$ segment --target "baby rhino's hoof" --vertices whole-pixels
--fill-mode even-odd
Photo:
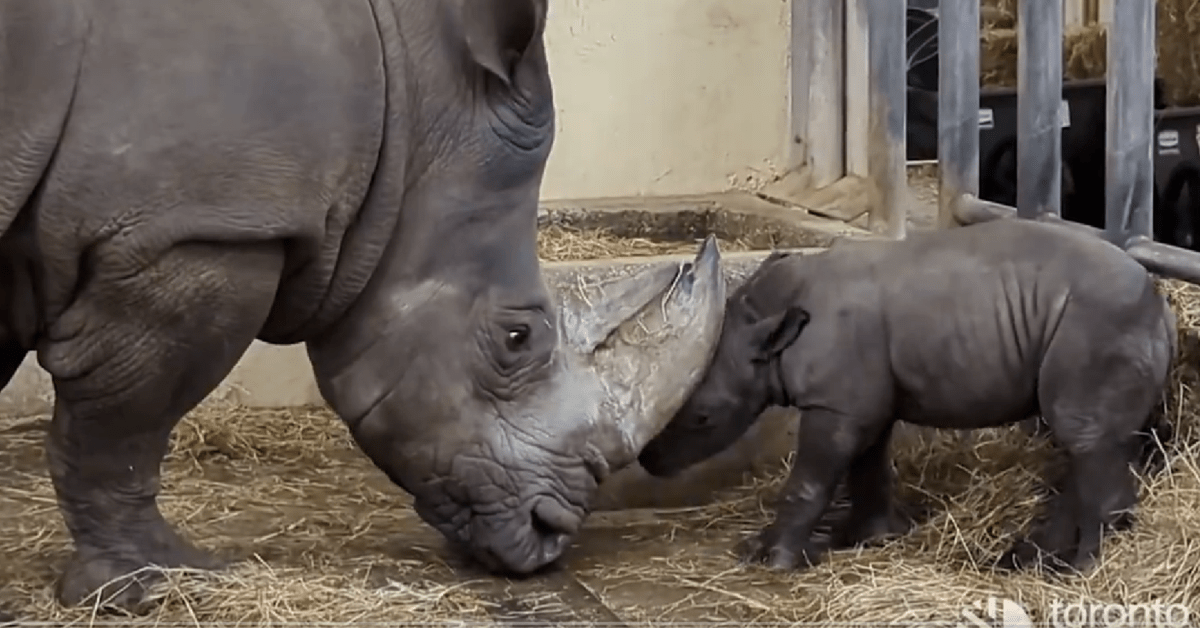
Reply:
[[[807,540],[803,541],[795,540],[785,532],[780,532],[778,528],[771,526],[738,544],[736,551],[743,565],[756,564],[765,564],[768,568],[778,570],[798,570],[813,566],[819,562],[822,550]]]
[[[856,518],[853,514],[843,527],[835,532],[833,543],[834,549],[844,549],[876,543],[907,534],[915,528],[916,522],[915,518],[909,514],[894,510],[868,518]]]
[[[164,551],[154,560],[139,561],[131,559],[78,551],[70,559],[57,586],[57,594],[60,602],[66,606],[86,605],[135,613],[146,612],[149,608],[143,608],[147,590],[154,584],[164,579],[161,568],[188,567],[203,569],[218,569],[224,566],[224,562],[196,548],[183,544],[170,551]]]
[[[64,606],[93,605],[102,608],[117,608],[136,613],[145,596],[146,589],[161,576],[130,561],[96,557],[88,559],[83,557],[77,552],[71,559],[58,583],[58,598]]]

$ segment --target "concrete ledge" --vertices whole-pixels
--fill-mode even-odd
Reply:
[[[864,238],[876,237],[868,231],[811,213],[804,208],[792,206],[786,207],[745,191],[718,194],[648,198],[620,198],[550,201],[541,204],[538,220],[539,228],[552,225],[583,229],[602,228],[619,237],[646,237],[675,241],[699,240],[711,233],[723,238],[741,240],[756,249],[817,247],[828,247],[834,240],[845,237]]]

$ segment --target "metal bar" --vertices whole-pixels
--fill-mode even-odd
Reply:
[[[799,168],[810,161],[812,151],[810,138],[809,121],[812,57],[812,48],[811,44],[813,26],[808,17],[808,3],[803,0],[790,0],[791,16],[790,24],[789,69],[790,140],[788,146],[789,170]]]
[[[1152,273],[1200,285],[1200,252],[1185,249],[1142,239],[1134,239],[1124,248],[1130,256]],[[963,226],[1004,219],[1018,219],[1016,210],[1008,206],[967,196],[955,209],[955,219]],[[1056,221],[1076,231],[1100,238],[1104,237],[1104,230],[1080,223],[1064,220],[1051,214],[1045,214],[1036,219],[1040,221]]]
[[[1020,217],[1031,218],[1046,213],[1061,214],[1061,151],[1062,127],[1060,113],[1062,105],[1062,0],[1018,0],[1018,118],[1017,141],[1018,164],[1017,185],[1017,206]]]
[[[1152,273],[1185,281],[1194,284],[1200,285],[1200,253],[1193,251],[1147,240],[1134,241],[1126,250],[1129,254],[1144,267]]]
[[[942,0],[938,20],[939,81],[938,102],[939,228],[954,226],[954,207],[965,193],[976,197],[979,192],[979,152],[980,0]]]
[[[1063,18],[1065,27],[1078,27],[1084,25],[1084,4],[1085,0],[1065,0],[1064,7],[1064,16]]]
[[[791,67],[793,127],[804,130],[804,151],[796,151],[804,156],[812,188],[822,188],[835,182],[844,176],[845,128],[843,45],[843,0],[792,0],[792,51],[796,56]]]
[[[870,40],[867,28],[867,18],[860,3],[848,2],[844,4],[844,59],[846,71],[845,76],[845,170],[847,175],[854,175],[865,179],[869,178],[869,127],[870,63],[868,53]]]
[[[1105,213],[1106,238],[1125,247],[1129,238],[1152,238],[1153,186],[1153,163],[1152,142],[1154,118],[1153,99],[1155,64],[1155,0],[1122,0],[1113,4],[1113,22],[1109,25],[1107,77],[1105,191],[1106,204]]]
[[[869,40],[870,83],[868,120],[869,138],[868,171],[872,185],[869,222],[871,230],[894,239],[904,239],[906,231],[906,209],[903,200],[907,191],[906,154],[906,104],[905,3],[896,1],[858,0],[858,10],[867,16]]]

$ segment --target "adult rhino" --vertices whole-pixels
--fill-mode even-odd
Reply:
[[[543,42],[546,0],[72,0],[0,0],[0,380],[6,383],[29,350],[53,377],[56,398],[46,446],[53,486],[76,550],[58,586],[61,601],[77,604],[106,583],[148,565],[213,567],[219,564],[176,534],[157,508],[160,467],[174,424],[221,381],[255,338],[274,344],[306,343],[322,394],[376,465],[414,498],[420,516],[493,569],[527,574],[557,559],[579,528],[598,482],[614,467],[624,466],[681,403],[711,354],[724,298],[714,244],[704,248],[695,266],[614,287],[635,302],[600,304],[563,322],[543,282],[536,252],[536,203],[554,132],[555,111]],[[667,373],[652,364],[642,371],[664,379],[635,400],[626,381],[604,382],[603,370],[635,364],[636,343],[609,340],[665,287],[701,323]],[[127,606],[143,598],[145,582],[135,582],[112,601]]]

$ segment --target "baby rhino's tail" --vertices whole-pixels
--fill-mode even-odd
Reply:
[[[1154,363],[1165,365],[1161,380],[1162,391],[1158,403],[1148,417],[1145,425],[1137,434],[1135,458],[1139,469],[1147,476],[1154,476],[1163,470],[1166,465],[1165,447],[1174,435],[1174,429],[1169,417],[1171,406],[1169,400],[1174,392],[1171,385],[1171,371],[1178,356],[1179,345],[1177,317],[1166,295],[1156,294],[1162,303],[1161,334],[1154,346]]]

